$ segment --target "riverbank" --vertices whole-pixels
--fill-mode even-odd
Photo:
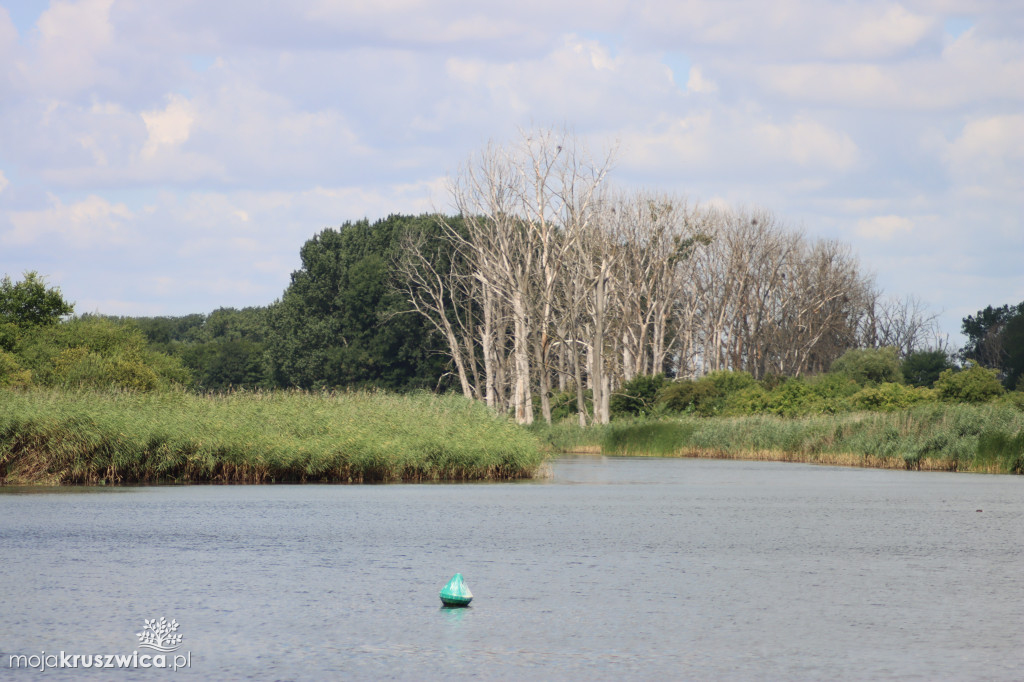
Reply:
[[[987,473],[1024,474],[1024,413],[1009,406],[984,406],[933,404],[895,412],[866,412],[791,418],[763,415],[740,417],[682,417],[612,422],[608,425],[583,429],[570,423],[533,427],[533,432],[553,452],[601,452],[614,455],[698,457],[798,462],[845,466]]]
[[[41,390],[0,390],[0,484],[94,484],[332,482],[497,480],[534,477],[545,459],[534,436],[505,418],[495,416],[482,405],[457,396],[436,396],[431,394],[248,392],[203,396],[180,391],[150,393]]]

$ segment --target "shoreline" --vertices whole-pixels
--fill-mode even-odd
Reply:
[[[999,471],[994,467],[985,470],[973,469],[958,469],[958,461],[939,458],[923,458],[917,461],[898,457],[881,457],[851,453],[816,453],[808,454],[771,450],[729,452],[721,450],[686,449],[671,453],[634,452],[622,453],[604,453],[597,445],[573,450],[560,451],[556,454],[579,456],[599,456],[631,458],[706,459],[745,461],[762,461],[795,463],[852,468],[872,468],[876,469],[1014,475]]]

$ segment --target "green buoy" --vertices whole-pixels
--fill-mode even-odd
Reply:
[[[461,573],[456,573],[446,585],[442,589],[440,593],[440,599],[445,606],[468,606],[473,597],[469,589],[464,582]]]

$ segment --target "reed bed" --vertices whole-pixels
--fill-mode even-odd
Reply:
[[[615,455],[705,457],[801,462],[848,466],[1017,474],[1024,474],[1024,413],[1009,406],[984,406],[932,404],[896,412],[872,412],[787,418],[765,415],[742,417],[686,417],[614,422],[600,429],[601,452]],[[538,436],[549,448],[563,452],[574,451],[573,428],[580,432],[580,442],[590,443],[595,435],[565,424],[547,433],[538,428]]]
[[[424,481],[525,478],[538,474],[544,458],[533,435],[478,404],[458,396],[436,396],[431,394],[247,392],[203,396],[185,392],[135,393],[0,390],[0,484],[31,483],[66,484],[347,482]]]

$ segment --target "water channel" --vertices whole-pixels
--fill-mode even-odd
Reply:
[[[848,469],[782,463],[587,457],[557,459],[551,479],[519,483],[350,486],[211,486],[120,488],[0,488],[0,669],[13,679],[371,679],[979,680],[1024,680],[1024,477]],[[120,670],[84,668],[85,655],[157,655],[140,638],[159,618],[176,621],[181,644],[163,663],[187,662],[174,672],[130,666]],[[461,572],[476,597],[467,609],[442,609],[437,593],[454,572]],[[12,666],[11,655],[52,662],[46,670]],[[79,656],[77,668],[61,667],[60,653]]]

